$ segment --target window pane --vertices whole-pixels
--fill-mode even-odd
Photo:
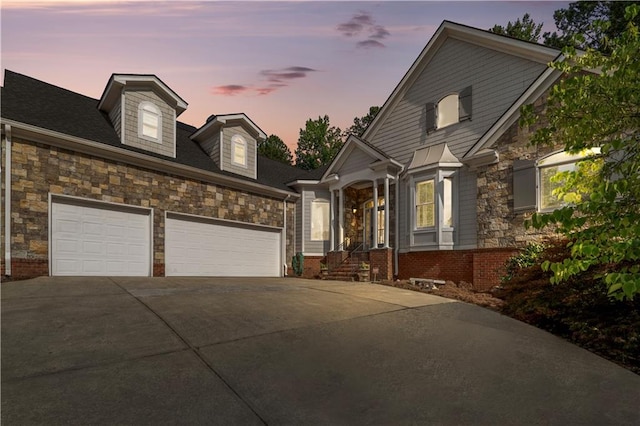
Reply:
[[[448,227],[453,227],[453,202],[452,183],[452,179],[448,177],[443,179],[443,226]]]
[[[417,221],[416,225],[418,228],[431,227],[435,226],[434,204],[430,204],[428,205],[422,205],[417,207]]]
[[[233,145],[233,161],[236,163],[244,165],[246,156],[246,151],[244,143],[240,142],[234,142]]]
[[[324,241],[329,240],[329,202],[322,200],[317,201],[313,200],[311,207],[311,240],[318,241]]]
[[[158,138],[159,117],[156,115],[145,110],[142,110],[142,131],[143,135],[154,138]]]
[[[434,198],[434,183],[433,179],[428,181],[421,182],[416,185],[416,204],[432,203]]]
[[[540,191],[541,209],[550,209],[559,207],[563,205],[562,201],[557,196],[553,194],[553,191],[563,185],[563,182],[552,178],[558,173],[566,171],[573,171],[576,167],[576,163],[570,163],[557,166],[540,168]]]

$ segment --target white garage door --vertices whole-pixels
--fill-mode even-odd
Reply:
[[[66,276],[150,276],[151,254],[151,215],[149,210],[138,209],[115,205],[81,201],[74,199],[54,199],[52,203],[51,218],[51,274]]]
[[[165,224],[165,270],[167,276],[251,276],[274,277],[280,276],[280,229],[249,227],[228,222],[202,220],[180,216],[168,215]]]

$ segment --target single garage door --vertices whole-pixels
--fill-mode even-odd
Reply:
[[[65,276],[150,276],[151,260],[151,211],[146,209],[74,199],[54,198],[51,205],[51,274]]]
[[[259,227],[227,221],[168,214],[165,223],[165,253],[166,257],[165,270],[167,276],[251,276],[274,277],[280,276],[281,231],[276,228]]]

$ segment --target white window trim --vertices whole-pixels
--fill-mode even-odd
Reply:
[[[429,232],[433,232],[439,229],[449,231],[455,230],[458,219],[458,181],[457,170],[438,170],[433,174],[422,176],[410,179],[411,203],[411,225],[414,233]],[[416,189],[418,184],[430,180],[434,180],[434,226],[422,227],[417,227],[417,193]],[[451,179],[451,206],[452,222],[451,226],[444,225],[444,212],[445,208],[444,191],[444,179]]]
[[[422,232],[426,231],[431,232],[436,229],[438,222],[438,184],[435,174],[434,175],[422,177],[413,181],[411,186],[412,196],[412,225],[414,232]],[[418,216],[417,212],[418,208],[417,199],[417,187],[419,184],[428,181],[433,181],[433,190],[434,196],[433,200],[434,216],[434,226],[418,227]]]
[[[248,145],[245,139],[239,134],[234,134],[231,139],[231,160],[233,164],[242,167],[247,168],[248,149]],[[244,153],[243,162],[236,161],[236,146],[242,146]]]
[[[538,212],[550,212],[565,206],[566,204],[559,200],[559,204],[552,206],[543,208],[542,203],[542,170],[546,168],[561,166],[572,164],[576,164],[580,161],[591,155],[596,155],[600,153],[600,148],[595,147],[576,154],[565,154],[568,156],[565,159],[554,161],[552,157],[567,153],[562,150],[554,152],[540,159],[536,163],[536,204]]]
[[[311,201],[310,208],[310,216],[309,227],[310,233],[309,237],[310,241],[328,241],[330,232],[330,211],[331,207],[330,205],[330,201],[325,199],[317,198]],[[314,238],[314,230],[312,229],[312,225],[314,222],[314,204],[321,204],[326,207],[326,217],[324,217],[322,222],[323,226],[322,233],[327,233],[327,238]]]
[[[138,106],[138,136],[142,139],[151,141],[159,143],[162,143],[162,128],[163,120],[162,113],[159,107],[151,102],[147,101],[142,101]],[[157,138],[144,134],[143,129],[144,123],[144,117],[145,113],[155,114],[157,116],[158,124],[157,134]],[[155,111],[150,111],[145,107],[149,107]]]

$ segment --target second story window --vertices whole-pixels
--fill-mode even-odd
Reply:
[[[231,156],[233,164],[239,165],[245,167],[247,166],[247,145],[245,139],[240,135],[235,134],[231,139]]]
[[[139,136],[145,139],[161,142],[162,138],[161,134],[162,132],[162,117],[160,109],[152,103],[144,101],[140,103],[138,110],[138,116],[139,124],[138,128],[139,132]]]

